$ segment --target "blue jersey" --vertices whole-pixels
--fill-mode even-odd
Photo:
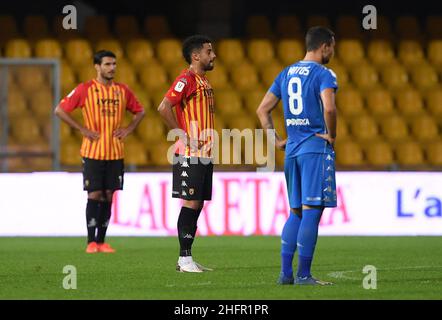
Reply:
[[[328,88],[338,89],[336,76],[331,70],[318,63],[311,61],[300,61],[290,66],[285,68],[277,77],[269,90],[277,97],[282,100],[284,112],[285,124],[288,137],[286,148],[286,157],[289,158],[308,153],[326,153],[331,151],[331,147],[326,140],[315,136],[316,133],[325,134],[327,130],[324,118],[324,111],[320,95],[322,91]]]

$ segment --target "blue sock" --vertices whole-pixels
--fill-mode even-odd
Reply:
[[[299,277],[307,277],[311,276],[311,266],[316,243],[317,239],[319,222],[322,214],[322,208],[320,209],[304,209],[301,222],[299,229],[297,240],[297,245],[299,248],[299,259],[297,275]]]
[[[296,250],[296,244],[298,235],[298,231],[301,221],[298,215],[291,213],[286,222],[282,231],[281,238],[281,270],[286,277],[293,277],[293,269],[292,267],[293,257]]]

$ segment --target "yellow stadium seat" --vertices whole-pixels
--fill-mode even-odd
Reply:
[[[241,41],[237,39],[223,39],[219,41],[216,50],[218,57],[223,63],[226,67],[230,68],[236,65],[243,63],[245,56],[243,47]]]
[[[115,22],[115,32],[118,37],[123,40],[131,39],[132,38],[141,37],[137,19],[135,16],[130,15],[127,15],[123,16],[117,16]]]
[[[74,139],[71,139],[62,144],[60,149],[60,163],[65,166],[80,166],[81,164],[80,149],[80,142]]]
[[[285,67],[278,62],[274,60],[274,61],[269,63],[265,65],[261,68],[261,78],[264,85],[264,86],[269,88],[271,86],[275,79],[278,75],[284,68]]]
[[[182,60],[183,60],[182,54],[181,43],[176,39],[163,39],[158,42],[157,48],[157,55],[158,59],[162,62],[162,64],[166,66],[173,65]]]
[[[76,84],[76,80],[75,75],[70,65],[64,60],[62,60],[60,71],[62,94],[62,96],[64,96],[75,88]]]
[[[411,141],[406,141],[396,146],[396,152],[397,162],[402,166],[419,166],[424,164],[424,156],[423,151],[421,147],[417,142]]]
[[[144,108],[144,109],[146,113],[157,112],[153,107],[152,103],[151,98],[146,91],[144,87],[143,87],[137,83],[134,87],[131,88],[135,95],[138,100]],[[146,115],[147,118],[150,115]]]
[[[6,44],[5,52],[5,56],[8,58],[30,58],[31,56],[31,49],[30,45],[27,40],[23,39],[10,39]]]
[[[265,39],[253,39],[248,43],[247,48],[248,57],[250,58],[251,62],[257,66],[261,66],[266,64],[273,60],[275,56],[272,44],[269,40]]]
[[[426,150],[427,159],[430,165],[435,166],[441,167],[442,165],[442,140],[437,140],[439,141],[434,141],[430,143],[427,145]]]
[[[350,85],[350,78],[346,68],[338,60],[334,58],[328,65],[327,63],[327,68],[331,69],[336,75],[337,77],[338,86],[341,88],[346,87]]]
[[[345,90],[338,90],[336,100],[337,107],[344,117],[349,117],[360,116],[365,114],[364,104],[363,99],[359,91],[354,89],[349,89]]]
[[[336,144],[336,160],[337,164],[343,166],[347,167],[358,166],[364,165],[365,163],[363,152],[359,144],[351,140],[339,140]]]
[[[337,33],[340,38],[362,38],[361,32],[360,31],[360,27],[361,23],[359,18],[357,16],[353,15],[342,15],[337,18],[336,25],[336,29]]]
[[[368,46],[368,56],[371,62],[377,67],[381,67],[386,66],[394,61],[394,56],[395,56],[393,48],[390,41],[383,40],[372,40]]]
[[[244,91],[259,87],[259,81],[257,72],[254,66],[249,63],[244,63],[231,70],[231,77],[233,81],[234,86],[240,91]]]
[[[414,84],[418,89],[422,91],[432,89],[438,86],[438,76],[436,70],[430,65],[427,64],[418,65],[411,70],[411,78]]]
[[[277,55],[280,61],[285,65],[289,65],[294,63],[300,60],[302,60],[305,54],[304,47],[304,43],[299,40],[293,40],[285,39],[278,42],[277,47]]]
[[[432,66],[435,67],[440,73],[442,70],[442,40],[433,40],[429,42],[428,49],[428,59]]]
[[[84,66],[79,68],[78,71],[77,77],[80,83],[81,82],[86,82],[97,77],[97,73],[95,69],[92,65],[86,65]]]
[[[424,54],[423,49],[421,45],[418,41],[410,40],[404,40],[399,42],[398,55],[399,59],[406,67],[411,68],[417,64],[422,64],[424,61]]]
[[[442,37],[442,31],[440,27],[442,24],[442,16],[438,15],[430,15],[426,17],[425,26],[426,33],[430,38],[435,39],[441,39]]]
[[[62,49],[59,42],[57,40],[53,39],[44,39],[37,41],[37,42],[35,46],[35,56],[39,58],[54,58],[61,59],[63,55]]]
[[[395,26],[396,33],[398,34],[401,39],[419,39],[421,32],[417,18],[414,16],[401,16],[397,18]]]
[[[359,89],[364,90],[371,89],[378,85],[379,77],[374,67],[368,64],[364,63],[355,68],[351,69],[351,76],[353,81]]]
[[[111,34],[109,28],[107,16],[101,15],[95,15],[93,16],[87,16],[85,20],[84,31],[85,35],[90,41],[95,42],[102,39],[111,38]]]
[[[398,64],[393,64],[381,70],[381,74],[383,83],[391,90],[395,90],[403,88],[407,86],[408,84],[408,75],[404,67]]]
[[[232,89],[228,89],[226,90],[221,90],[216,93],[215,98],[215,106],[216,112],[221,114],[225,119],[244,113],[242,106],[241,98],[237,91]]]
[[[351,39],[343,39],[337,43],[336,52],[343,64],[347,66],[352,66],[356,65],[360,63],[364,60],[364,49],[361,42],[357,40]]]
[[[54,107],[53,97],[50,91],[40,90],[35,92],[32,99],[30,99],[30,108],[34,116],[38,119],[40,123],[44,124],[45,123],[50,123]]]
[[[356,117],[350,121],[352,136],[358,140],[366,142],[368,141],[377,139],[379,134],[379,130],[376,122],[372,117],[368,115]]]
[[[338,139],[341,140],[341,139],[346,140],[350,138],[351,137],[347,123],[344,118],[343,119],[342,117],[338,119],[337,124],[337,129],[336,134]]]
[[[260,89],[256,89],[258,90],[252,89],[254,90],[246,91],[243,95],[244,105],[248,113],[252,115],[255,115],[258,107],[264,97],[266,93],[266,90]]]
[[[424,112],[424,108],[422,97],[420,93],[415,89],[410,89],[398,92],[396,95],[396,102],[397,108],[400,114],[406,117],[413,117],[420,114]]]
[[[96,45],[95,47],[95,51],[104,50],[108,50],[114,53],[116,56],[118,60],[124,57],[124,53],[123,49],[119,41],[114,39],[106,39],[104,40],[99,40]]]
[[[311,15],[307,17],[307,23],[306,21],[307,28],[309,28],[315,26],[323,26],[329,28],[330,28],[331,25],[329,20],[326,16],[318,15]]]
[[[392,115],[394,116],[389,116],[382,119],[381,124],[381,130],[384,137],[388,140],[393,142],[398,141],[403,141],[408,139],[409,135],[409,130],[406,122],[402,117],[397,115]]]
[[[139,67],[148,67],[149,63],[154,59],[154,52],[153,47],[150,41],[142,39],[138,39],[129,41],[126,47],[127,56],[134,66]]]
[[[427,93],[426,98],[427,109],[431,114],[433,116],[437,119],[442,119],[442,89],[438,88],[440,89],[435,90],[431,90],[431,91]],[[442,123],[442,121],[439,122]]]
[[[28,167],[30,172],[43,171],[52,171],[52,158],[48,157],[33,157],[28,159]]]
[[[167,76],[166,72],[161,65],[157,64],[151,64],[145,68],[140,70],[140,74],[139,74],[142,86],[145,86],[149,93],[156,89],[163,87],[168,85],[167,80]]]
[[[156,110],[165,97],[165,95],[169,89],[169,87],[164,85],[150,91],[149,93],[152,99],[153,105],[153,109]]]
[[[272,29],[270,25],[270,22],[267,16],[262,15],[259,15],[255,16],[250,16],[247,18],[246,25],[246,32],[248,37],[251,38],[264,38],[268,39],[272,37],[273,36]]]
[[[73,39],[67,41],[65,48],[65,58],[74,68],[86,65],[92,65],[93,61],[93,56],[92,49],[88,41],[83,39]]]
[[[25,158],[17,157],[12,157],[8,159],[6,163],[7,163],[8,171],[11,172],[29,172],[29,165]],[[1,161],[0,163],[1,165]]]
[[[41,15],[31,15],[25,17],[24,22],[23,28],[25,36],[29,39],[31,40],[40,39],[48,36],[48,32],[49,30],[47,21],[45,17]]]
[[[9,91],[8,94],[8,117],[11,118],[16,118],[28,113],[26,99],[24,95],[21,91],[17,91],[13,90],[15,91]]]
[[[394,156],[393,151],[389,143],[382,141],[373,141],[366,145],[366,150],[367,162],[371,165],[377,167],[384,167],[392,165],[394,160]]]
[[[60,133],[59,135],[61,144],[64,144],[65,141],[73,139],[73,135],[71,127],[69,125],[62,121],[60,121],[59,132]]]
[[[392,115],[395,113],[393,97],[388,90],[382,88],[378,88],[371,91],[367,94],[367,106],[369,113],[376,117],[382,117]]]
[[[286,130],[285,121],[283,116],[278,116],[276,113],[272,118],[274,126],[274,128],[277,134],[282,138],[286,138],[287,136]],[[257,120],[259,125],[258,128],[261,128],[259,122],[259,120]]]
[[[211,71],[206,74],[211,86],[216,90],[217,89],[226,89],[230,87],[228,72],[224,66],[219,62],[215,61],[215,68]]]
[[[301,26],[301,24],[297,16],[291,15],[281,15],[277,17],[276,26],[276,33],[279,38],[291,38],[289,39],[298,38],[303,38],[304,35]]]
[[[48,70],[43,66],[33,65],[35,66],[26,66],[20,67],[16,69],[17,83],[24,92],[28,94],[37,90],[45,86],[47,75]]]
[[[36,120],[30,117],[20,117],[20,119],[13,118],[9,120],[11,120],[10,127],[12,135],[19,144],[24,145],[34,145],[38,142],[41,142],[41,138],[40,129],[38,124]]]
[[[149,37],[150,38],[155,39],[168,38],[172,36],[168,22],[165,16],[147,16],[144,21],[144,31]]]
[[[165,124],[159,116],[151,116],[140,123],[136,130],[137,133],[143,142],[148,143],[155,143],[167,137],[167,134]]]
[[[117,65],[116,72],[115,81],[123,83],[127,85],[131,88],[135,87],[137,84],[136,72],[132,66],[127,60],[121,59],[122,60],[117,60]]]
[[[166,66],[166,71],[168,75],[168,77],[172,80],[176,79],[183,71],[189,68],[189,65],[182,59],[180,60],[174,64],[173,64]],[[207,73],[209,74],[213,71],[211,71]]]
[[[166,166],[172,164],[173,158],[173,152],[170,156],[168,153],[170,149],[173,145],[171,142],[161,142],[149,148],[151,159],[152,164],[158,166]]]
[[[143,143],[134,139],[132,139],[124,142],[124,150],[125,158],[124,160],[126,165],[131,166],[146,166],[148,163],[148,159],[147,152],[145,148]]]
[[[419,141],[426,141],[428,142],[437,140],[439,134],[438,130],[438,126],[435,120],[431,117],[427,115],[423,115],[417,117],[410,120],[412,135]]]

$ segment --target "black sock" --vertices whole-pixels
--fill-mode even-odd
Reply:
[[[180,246],[180,256],[191,256],[191,248],[194,240],[196,229],[196,223],[198,216],[198,210],[191,209],[183,206],[180,212],[177,225],[178,231],[178,235]]]
[[[103,201],[105,202],[101,202],[98,218],[97,233],[97,243],[104,243],[104,241],[106,234],[111,215],[111,202]]]
[[[86,210],[86,220],[88,236],[88,243],[96,241],[95,237],[96,229],[98,222],[98,217],[100,206],[100,201],[91,199],[88,199]]]
[[[202,210],[202,208],[197,210],[196,211],[196,217],[194,223],[194,227],[192,231],[192,235],[195,239],[195,237],[197,230],[197,222],[199,217]]]

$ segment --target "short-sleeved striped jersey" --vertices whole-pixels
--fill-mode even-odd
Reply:
[[[113,136],[113,132],[120,127],[124,118],[125,111],[128,110],[134,114],[142,111],[143,108],[129,88],[126,85],[114,82],[109,85],[102,84],[96,80],[92,80],[85,83],[80,84],[66,97],[61,101],[60,106],[65,112],[70,112],[77,108],[81,108],[85,127],[100,134],[100,138],[94,142],[84,136],[80,152],[82,157],[98,160],[115,160],[124,158],[124,145],[123,141]]]
[[[192,148],[189,146],[184,147],[180,139],[176,145],[177,149],[177,153],[187,156],[208,158],[212,157],[213,142],[214,114],[214,99],[213,90],[206,77],[202,75],[198,75],[187,69],[182,72],[176,79],[171,87],[165,95],[168,100],[175,106],[177,119],[180,128],[185,131],[189,138],[198,142],[198,148]]]

